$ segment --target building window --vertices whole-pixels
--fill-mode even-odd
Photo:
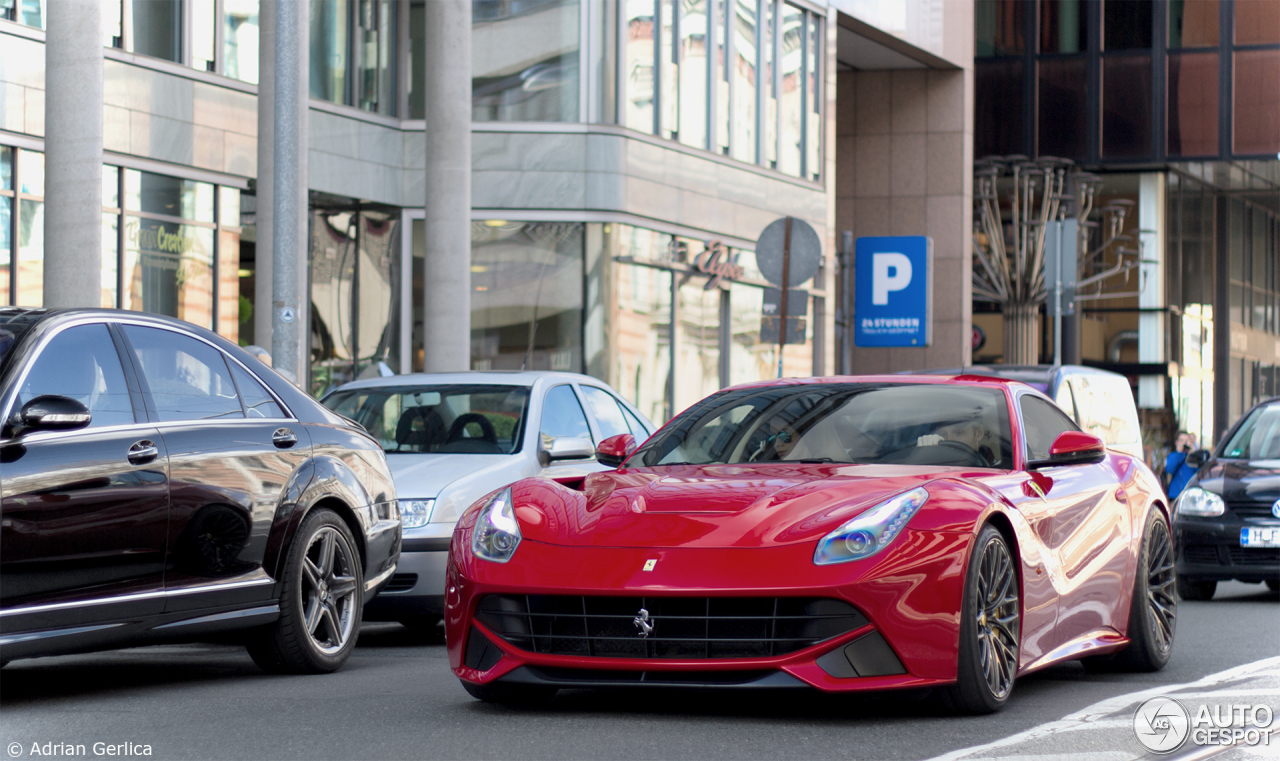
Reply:
[[[1087,19],[1088,3],[1084,0],[1040,0],[1040,53],[1083,53],[1087,47]]]
[[[0,0],[0,19],[11,21],[28,26],[44,29],[45,25],[47,0]]]
[[[1236,45],[1261,45],[1280,44],[1280,4],[1266,0],[1237,0],[1234,5],[1235,23],[1235,31],[1234,40]]]
[[[540,121],[573,122],[580,120],[579,99],[580,6],[578,0],[472,0],[472,96],[473,120],[479,122]]]
[[[1170,54],[1167,60],[1167,153],[1172,156],[1216,156],[1219,151],[1219,54],[1215,52]]]
[[[625,97],[618,118],[626,127],[781,171],[792,176],[818,179],[821,167],[823,34],[822,16],[778,0],[628,0],[621,23],[619,51]]]
[[[1103,50],[1108,51],[1148,49],[1152,46],[1153,12],[1154,3],[1143,0],[1103,0]]]
[[[334,386],[368,375],[400,372],[401,290],[400,214],[388,209],[356,209],[313,209],[310,234],[311,336],[312,394],[321,395]]]
[[[124,6],[125,27],[129,32],[125,39],[125,49],[131,52],[176,62],[182,61],[182,0],[129,0]]]
[[[1106,158],[1140,158],[1152,155],[1152,69],[1150,56],[1106,56],[1102,61],[1102,156]]]
[[[1169,49],[1217,47],[1219,43],[1219,0],[1168,0],[1168,45]]]
[[[1280,49],[1265,50],[1238,50],[1234,53],[1233,82],[1233,152],[1237,154],[1261,154],[1272,155],[1280,153]]]
[[[397,66],[394,4],[388,0],[310,0],[310,93],[313,98],[386,115],[395,115],[395,70]]]
[[[979,58],[1022,55],[1025,48],[1025,11],[1027,7],[1025,0],[976,0],[974,8],[975,18],[975,56]]]
[[[223,0],[223,50],[224,72],[226,76],[254,84],[259,82],[259,39],[260,25],[258,0]]]
[[[1083,58],[1064,58],[1060,59],[1043,59],[1039,61],[1038,138],[1037,155],[1081,159],[1086,156],[1087,82],[1088,61]]]
[[[1023,153],[1024,117],[1024,101],[1023,88],[1024,64],[1021,59],[985,59],[975,62],[975,157]]]

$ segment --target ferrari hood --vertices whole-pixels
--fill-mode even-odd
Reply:
[[[965,469],[894,465],[829,465],[748,465],[675,466],[612,471],[590,475],[580,496],[561,489],[558,499],[523,499],[516,493],[516,511],[524,538],[549,544],[608,547],[767,547],[813,541],[861,512],[891,496],[945,476],[964,477]]]

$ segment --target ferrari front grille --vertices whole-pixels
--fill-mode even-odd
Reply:
[[[487,595],[480,600],[475,619],[517,648],[535,653],[612,658],[708,659],[766,657],[788,654],[865,626],[869,621],[853,606],[841,600],[822,598],[765,597],[631,597],[544,595]]]

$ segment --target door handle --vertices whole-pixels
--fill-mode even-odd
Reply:
[[[150,462],[156,459],[159,453],[157,446],[152,441],[143,439],[135,443],[129,448],[127,458],[131,464],[142,465]]]
[[[272,435],[272,442],[278,448],[289,448],[295,445],[298,441],[297,437],[292,430],[285,428],[279,428]]]

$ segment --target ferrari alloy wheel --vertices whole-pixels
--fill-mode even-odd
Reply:
[[[305,518],[289,552],[283,579],[279,621],[249,643],[249,652],[259,666],[270,672],[293,673],[324,673],[338,670],[349,656],[354,646],[363,610],[363,585],[361,559],[348,526],[329,509],[317,509]]]
[[[1174,564],[1171,533],[1167,519],[1158,509],[1151,509],[1147,519],[1137,569],[1128,625],[1129,645],[1117,654],[1083,659],[1087,669],[1099,671],[1157,671],[1165,666],[1172,652],[1177,620],[1177,602],[1174,593],[1177,582]]]
[[[957,683],[944,691],[942,697],[949,707],[956,712],[972,714],[990,713],[1000,709],[1007,701],[1012,691],[1019,663],[1020,641],[1020,585],[1015,561],[1008,544],[998,529],[988,523],[979,533],[969,563],[962,605]]]

